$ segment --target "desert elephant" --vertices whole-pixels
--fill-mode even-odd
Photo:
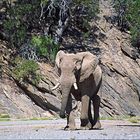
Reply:
[[[72,107],[72,97],[73,95],[76,100],[81,101],[81,114],[80,118],[81,122],[81,126],[80,129],[85,129],[83,130],[90,129],[100,129],[101,125],[99,119],[99,111],[100,99],[97,93],[100,87],[102,79],[102,73],[101,69],[98,64],[98,60],[96,56],[89,52],[82,52],[74,54],[72,53],[66,53],[63,51],[59,51],[56,56],[56,60],[55,61],[58,72],[60,75],[59,83],[53,88],[53,90],[57,88],[59,86],[61,86],[62,94],[62,100],[61,104],[60,117],[63,118],[65,117],[65,111],[67,115],[67,125],[64,129],[68,130],[72,130],[76,129],[74,117]],[[92,119],[91,106],[91,102],[93,102],[94,114],[94,119]]]

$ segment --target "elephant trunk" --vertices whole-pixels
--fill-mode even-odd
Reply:
[[[71,88],[73,84],[68,82],[68,84],[66,81],[64,84],[63,82],[61,86],[62,92],[62,100],[61,105],[60,116],[61,118],[65,118],[65,113],[67,106],[70,94]]]
[[[60,116],[61,118],[65,118],[65,112],[67,105],[69,94],[67,93],[65,94],[64,92],[62,95],[62,100],[61,107]]]
[[[65,110],[66,112],[67,105],[69,101],[70,92],[73,85],[75,89],[76,87],[76,91],[78,88],[76,82],[75,76],[73,75],[69,75],[69,77],[68,74],[62,74],[60,78],[60,82],[62,93],[62,100],[61,105],[60,116],[61,118],[65,118]],[[68,77],[67,79],[67,75]]]

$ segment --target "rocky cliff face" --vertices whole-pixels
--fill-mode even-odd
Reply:
[[[109,19],[115,15],[114,10],[111,5],[110,1],[104,1],[104,0],[100,2],[100,10],[99,19],[95,22],[91,22],[91,25],[97,29],[93,32],[96,37],[96,42],[91,45],[87,50],[97,55],[100,60],[100,65],[103,71],[103,82],[99,94],[101,98],[100,112],[101,116],[127,115],[133,116],[134,115],[140,115],[140,57],[136,54],[134,49],[130,46],[130,37],[129,33],[125,33],[118,30],[114,23],[113,25]],[[39,63],[40,71],[43,78],[37,86],[35,85],[28,79],[28,82],[21,82],[15,81],[7,75],[3,73],[0,81],[0,98],[1,96],[0,105],[0,113],[6,113],[13,117],[19,118],[32,117],[46,117],[54,115],[57,115],[60,109],[61,98],[61,94],[59,90],[51,92],[50,89],[52,87],[57,83],[57,76],[54,71],[53,67],[47,64],[43,63]],[[2,59],[5,60],[4,55]]]
[[[105,35],[105,37],[103,41],[99,39],[98,40],[99,44],[98,45],[101,51],[99,57],[101,61],[101,65],[103,72],[103,83],[101,91],[101,96],[102,100],[101,107],[101,114],[114,115],[140,115],[140,62],[139,56],[136,56],[135,50],[130,46],[130,36],[128,33],[124,33],[120,31],[112,24],[108,21],[107,21],[105,17],[111,17],[115,16],[114,10],[109,2],[110,1],[104,1],[104,4],[100,2],[100,7],[102,10],[99,16],[100,18],[97,23],[101,33]]]

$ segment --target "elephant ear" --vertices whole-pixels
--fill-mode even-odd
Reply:
[[[60,74],[60,61],[62,60],[63,56],[65,53],[63,51],[59,51],[56,56],[55,61],[55,68],[58,74],[59,76]]]
[[[80,58],[82,62],[81,63],[80,78],[80,82],[81,82],[88,78],[95,70],[97,66],[99,61],[96,56],[89,52],[81,52],[83,53],[79,53],[79,58]]]

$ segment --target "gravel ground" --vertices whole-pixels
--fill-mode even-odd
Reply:
[[[60,120],[49,120],[25,121],[14,121],[4,122],[0,122],[0,139],[4,140],[5,139],[72,139],[70,140],[79,139],[140,139],[140,123],[136,123],[136,124],[125,121],[107,120],[103,120],[101,121],[102,125],[102,129],[100,130],[82,130],[68,131],[64,131],[63,128],[66,124],[66,120],[58,119]],[[79,127],[79,121],[77,121],[77,127]]]

